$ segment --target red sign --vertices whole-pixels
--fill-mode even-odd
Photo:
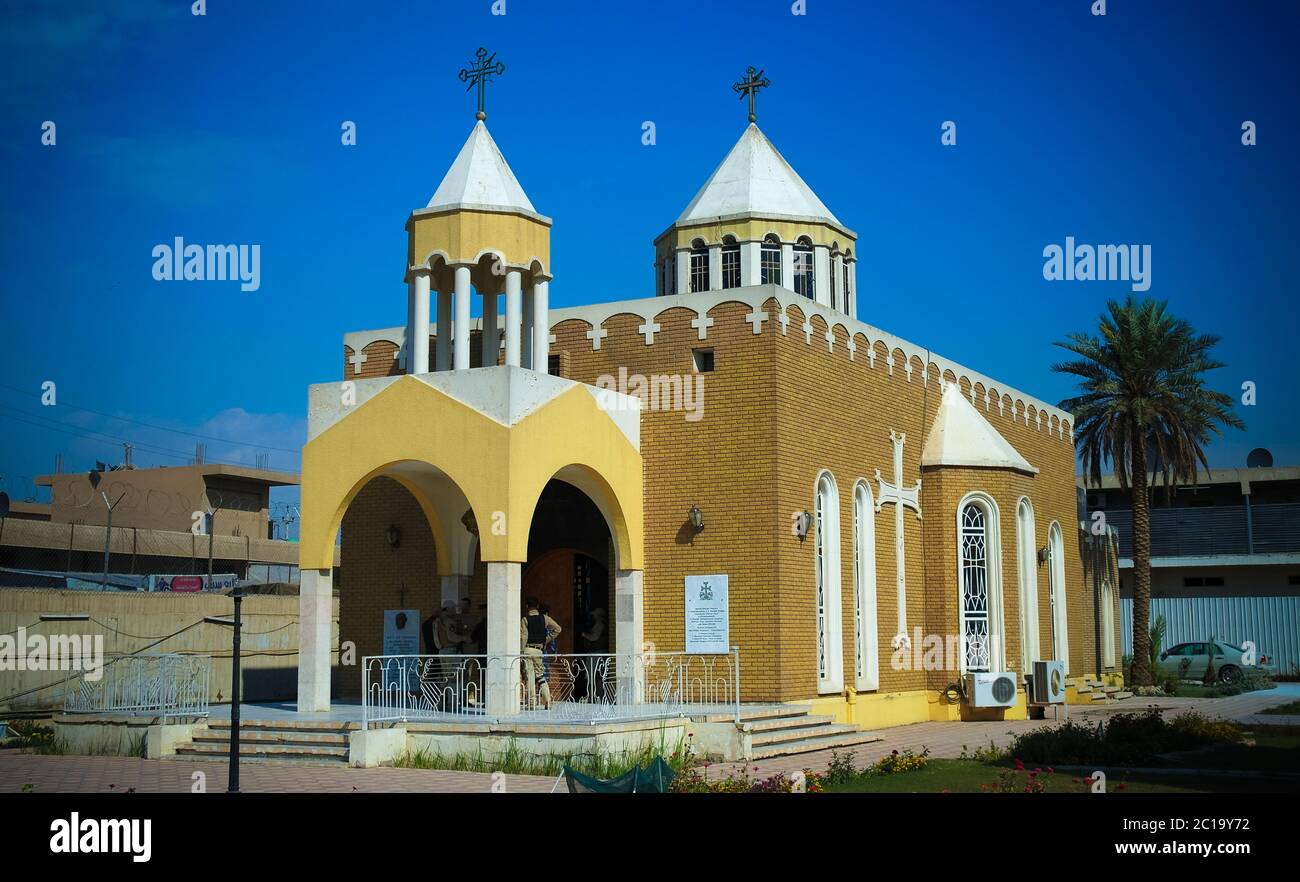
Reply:
[[[171,585],[170,590],[174,592],[199,592],[203,590],[204,581],[201,576],[175,576],[171,581]]]

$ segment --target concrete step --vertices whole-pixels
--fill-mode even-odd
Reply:
[[[245,729],[241,725],[240,732],[240,744],[297,744],[347,746],[349,742],[348,734],[340,732],[320,732],[277,730]],[[195,731],[192,740],[197,743],[219,743],[228,744],[231,736],[231,727],[217,730]]]
[[[246,757],[281,758],[331,758],[344,762],[348,761],[348,746],[306,744],[249,744],[241,740],[240,749],[241,761]],[[229,755],[229,742],[219,743],[196,741],[176,746],[176,756],[204,756],[221,758]]]
[[[240,724],[241,733],[249,730],[296,732],[308,733],[317,732],[344,732],[361,729],[358,722],[340,721],[258,720],[243,719]],[[209,719],[206,724],[209,729],[229,731],[231,727],[231,721],[227,719]]]
[[[835,718],[830,715],[804,715],[789,716],[759,719],[752,722],[747,720],[741,721],[755,733],[798,726],[832,724]]]
[[[305,755],[281,755],[247,754],[241,751],[240,758],[241,766],[249,763],[262,764],[303,765],[333,767],[333,768],[346,767],[348,760],[336,757]],[[228,764],[228,754],[179,753],[162,757],[161,761],[177,761],[219,764]]]
[[[1110,694],[1110,698],[1117,700],[1125,700],[1133,697],[1134,693],[1130,691],[1122,690]]]
[[[751,760],[759,760],[782,756],[853,746],[881,740],[880,736],[872,732],[853,731],[834,735],[807,738],[761,747],[755,746],[751,755]]]
[[[846,734],[857,734],[859,731],[856,726],[830,723],[817,723],[817,724],[794,726],[754,733],[751,742],[755,749],[768,747],[822,737]]]

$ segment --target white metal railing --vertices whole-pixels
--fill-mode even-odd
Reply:
[[[99,679],[88,680],[84,671],[69,676],[64,683],[64,713],[152,713],[164,716],[205,716],[209,713],[210,656],[165,653],[112,656],[106,659]]]
[[[734,648],[731,653],[711,655],[676,652],[646,652],[634,654],[390,655],[364,657],[362,667],[362,729],[374,721],[485,721],[588,722],[677,716],[710,712],[731,714],[740,722],[740,687],[739,650]]]

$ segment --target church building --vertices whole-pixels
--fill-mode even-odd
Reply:
[[[756,123],[752,98],[766,80],[752,69],[737,89],[750,98],[750,119],[731,149],[691,197],[692,182],[664,180],[660,186],[682,190],[683,211],[645,244],[654,264],[643,291],[626,299],[550,309],[551,283],[563,284],[565,268],[551,263],[550,240],[566,228],[532,203],[487,127],[481,101],[479,116],[430,199],[407,218],[404,268],[409,294],[404,322],[394,327],[344,333],[340,378],[311,387],[302,479],[300,711],[318,711],[363,694],[360,658],[392,654],[385,636],[385,611],[416,610],[421,621],[453,604],[487,618],[482,656],[520,657],[530,637],[519,632],[527,597],[538,598],[560,626],[554,657],[696,654],[718,656],[743,704],[793,704],[865,729],[916,721],[1024,717],[1032,700],[1025,687],[1037,661],[1060,661],[1071,684],[1118,677],[1118,620],[1113,591],[1102,604],[1084,560],[1070,413],[869,323],[876,292],[860,281],[854,209],[812,189]],[[485,714],[504,719],[529,707],[518,669],[485,681]],[[661,696],[646,682],[624,661],[610,667],[620,695],[650,702]],[[986,674],[1007,674],[1016,689],[984,701],[970,685]],[[355,647],[356,665],[340,660],[343,644]],[[332,594],[339,596],[337,633],[331,619]]]

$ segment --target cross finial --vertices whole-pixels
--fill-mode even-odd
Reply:
[[[476,63],[469,68],[459,71],[459,80],[468,83],[467,91],[474,86],[478,86],[476,119],[481,120],[486,119],[485,104],[485,86],[492,76],[504,74],[504,64],[496,60],[496,53],[489,54],[485,48],[480,47],[476,53]]]
[[[758,90],[770,85],[770,81],[764,77],[765,71],[749,66],[745,78],[741,81],[733,85],[733,90],[743,96],[747,94],[749,101],[749,123],[756,123],[755,103],[755,96]]]

